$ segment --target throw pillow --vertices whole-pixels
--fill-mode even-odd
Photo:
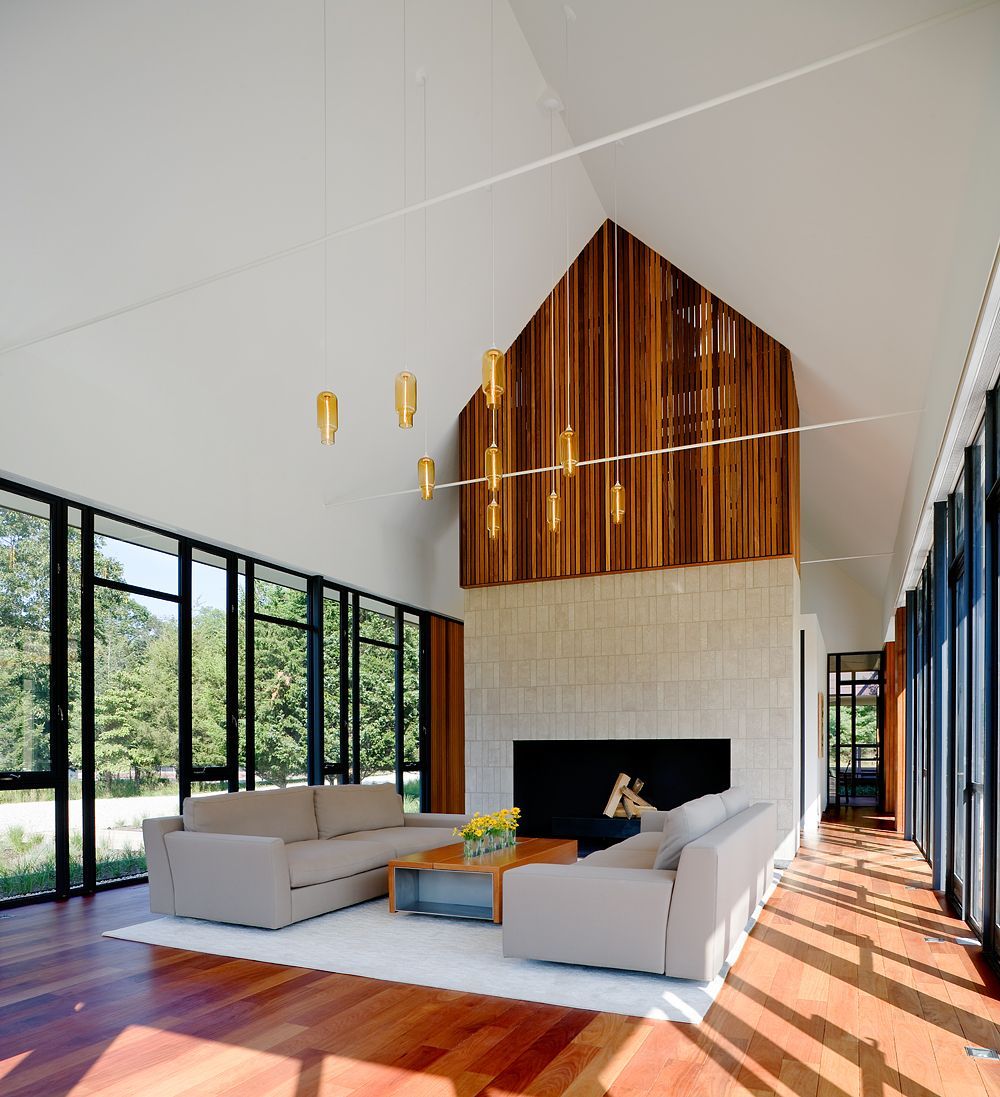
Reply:
[[[727,819],[749,808],[750,804],[749,794],[745,788],[738,786],[734,786],[720,794],[725,808]]]
[[[689,843],[726,821],[726,810],[721,797],[717,794],[709,794],[684,804],[666,813],[662,839],[653,865],[655,869],[677,870],[682,850]]]

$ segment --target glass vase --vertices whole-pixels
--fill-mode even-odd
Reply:
[[[479,853],[480,840],[475,838],[469,839],[463,839],[463,854],[465,858],[471,858],[477,856]]]

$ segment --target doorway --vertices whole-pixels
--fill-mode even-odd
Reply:
[[[828,699],[828,763],[829,801],[831,806],[884,806],[883,737],[883,672],[881,651],[832,653],[828,657],[829,684]]]

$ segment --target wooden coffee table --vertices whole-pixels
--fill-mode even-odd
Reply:
[[[409,912],[469,918],[500,923],[502,919],[502,883],[504,873],[513,868],[532,863],[570,864],[577,860],[577,842],[573,840],[519,838],[515,847],[470,858],[465,858],[463,843],[455,843],[391,860],[388,864],[389,912]]]

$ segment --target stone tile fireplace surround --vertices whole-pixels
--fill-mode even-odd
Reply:
[[[471,811],[488,811],[513,803],[513,743],[515,739],[731,738],[732,783],[747,786],[753,800],[773,800],[777,806],[776,856],[785,860],[795,853],[799,762],[798,707],[798,645],[799,575],[794,559],[788,557],[466,589],[465,598],[466,807]]]

